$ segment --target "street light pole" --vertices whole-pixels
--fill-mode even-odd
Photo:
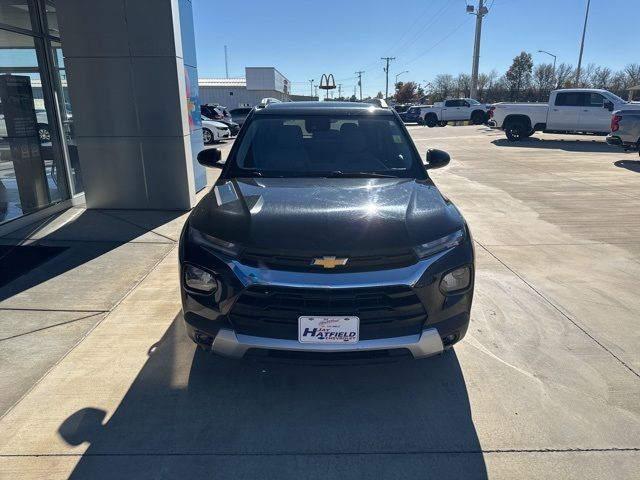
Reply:
[[[311,79],[309,80],[310,84],[310,96],[313,97],[313,85],[314,79]]]
[[[538,50],[538,53],[544,53],[554,58],[553,67],[553,74],[555,78],[556,65],[556,62],[557,56],[549,52],[542,50]]]
[[[410,72],[407,70],[405,71],[403,71],[395,75],[395,84],[399,83],[398,82],[398,77],[403,74]]]
[[[584,46],[585,37],[587,25],[590,6],[590,1],[592,0],[587,0],[587,6],[586,10],[581,43],[579,56],[578,65],[576,71],[576,86],[579,86],[582,59]]]

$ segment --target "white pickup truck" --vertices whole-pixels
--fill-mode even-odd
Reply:
[[[629,103],[611,92],[600,89],[564,89],[551,92],[548,103],[496,103],[489,110],[489,127],[503,129],[508,139],[512,141],[517,141],[530,136],[537,131],[549,133],[583,133],[606,134],[610,131],[612,112],[619,109],[640,108],[640,103]]]
[[[429,127],[435,127],[436,125],[445,126],[448,121],[470,121],[476,125],[484,124],[488,118],[487,112],[489,108],[486,104],[482,104],[476,100],[468,98],[460,98],[458,99],[449,99],[442,102],[437,102],[432,105],[426,106],[421,106],[421,115],[418,123],[426,125]]]

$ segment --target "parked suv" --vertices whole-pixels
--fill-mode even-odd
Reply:
[[[247,116],[248,116],[252,109],[251,107],[241,107],[234,109],[230,110],[229,112],[235,122],[242,126]]]
[[[221,150],[210,149],[200,152],[197,159],[205,166],[223,168],[218,181],[191,213],[182,231],[179,249],[180,277],[184,318],[189,336],[203,349],[234,358],[255,355],[346,357],[410,355],[417,359],[437,354],[464,338],[468,326],[474,286],[474,253],[470,232],[459,210],[437,190],[427,171],[448,164],[449,156],[441,150],[428,150],[425,164],[396,112],[366,104],[334,102],[297,102],[271,104],[251,112],[225,163],[221,163]]]
[[[215,104],[205,104],[201,106],[201,113],[206,119],[223,123],[228,127],[232,136],[236,136],[241,126],[234,122],[232,117],[225,107]]]

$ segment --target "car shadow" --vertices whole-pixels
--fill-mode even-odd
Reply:
[[[603,139],[604,137],[596,137],[602,140],[591,137],[584,137],[575,140],[553,139],[543,139],[534,137],[530,137],[514,142],[504,138],[496,139],[491,141],[494,145],[502,147],[529,148],[538,148],[560,150],[575,152],[620,152],[620,148],[608,145]]]
[[[638,173],[640,173],[640,161],[626,160],[621,160],[614,162],[615,167],[624,168],[631,171]]]
[[[229,360],[198,350],[186,337],[179,314],[161,340],[149,349],[149,357],[117,408],[104,424],[105,412],[88,406],[71,415],[59,428],[58,433],[70,445],[91,442],[69,478],[75,479],[150,478],[292,478],[423,478],[425,473],[434,478],[487,478],[485,462],[473,422],[465,382],[456,354],[452,350],[441,356],[419,361],[405,361],[386,364],[319,366]]]

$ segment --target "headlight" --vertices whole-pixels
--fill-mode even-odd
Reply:
[[[456,269],[444,275],[440,283],[440,288],[442,292],[447,293],[453,292],[465,289],[470,285],[471,277],[471,270],[469,266],[465,266]]]
[[[463,229],[460,230],[431,242],[420,245],[414,248],[417,255],[420,259],[428,257],[440,252],[459,245],[463,242],[465,234]]]
[[[189,237],[194,243],[204,248],[229,257],[237,257],[241,249],[241,247],[237,244],[219,239],[204,233],[190,226],[189,231]]]
[[[213,293],[217,288],[217,282],[212,274],[192,265],[187,264],[184,268],[184,278],[185,284],[188,288],[207,293]]]
[[[225,131],[229,129],[226,127],[215,127],[216,129],[220,131]]]

